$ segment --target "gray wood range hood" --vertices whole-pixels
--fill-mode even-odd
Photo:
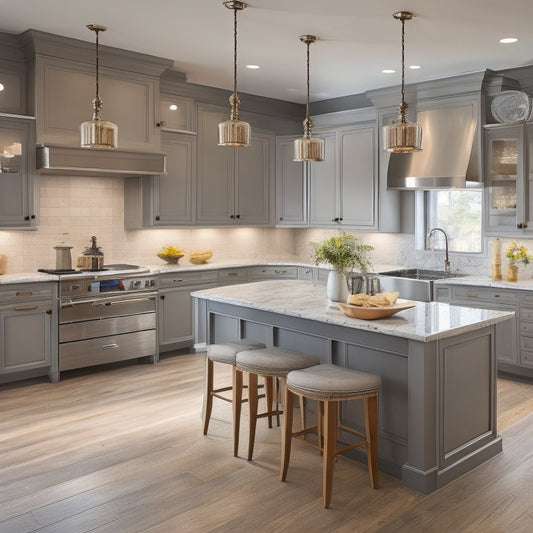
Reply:
[[[417,121],[422,127],[422,151],[409,154],[390,154],[387,176],[387,189],[422,190],[466,188],[470,181],[479,184],[481,180],[479,168],[480,151],[477,140],[476,130],[478,121],[472,105],[442,107],[418,111]]]
[[[166,174],[166,153],[152,153],[118,150],[108,150],[54,146],[47,146],[39,144],[36,150],[36,166],[38,173],[43,174],[61,176],[113,176],[132,177],[146,175],[159,175]]]

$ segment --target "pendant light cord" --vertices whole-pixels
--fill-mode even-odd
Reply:
[[[307,85],[306,106],[306,119],[309,120],[309,112],[310,90],[310,46],[311,42],[309,40],[306,42],[307,48]]]
[[[95,60],[96,68],[96,100],[98,101],[100,100],[99,95],[99,30],[95,28],[96,38],[96,62]]]
[[[401,80],[401,97],[402,103],[405,102],[405,19],[403,18],[401,19],[402,27],[402,35],[401,44],[402,48],[401,55],[402,75]]]
[[[237,96],[237,8],[234,8],[234,81],[234,95]]]

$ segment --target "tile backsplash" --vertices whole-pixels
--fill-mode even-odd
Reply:
[[[239,260],[298,259],[308,262],[312,261],[311,243],[339,233],[338,229],[274,228],[203,228],[124,230],[124,178],[93,178],[40,176],[40,217],[38,229],[31,231],[0,231],[0,253],[7,255],[7,273],[32,272],[40,268],[55,268],[55,245],[64,243],[73,247],[71,252],[74,265],[86,246],[90,246],[90,237],[95,234],[104,254],[106,263],[122,262],[145,265],[158,265],[163,263],[155,255],[161,247],[171,244],[190,250],[198,248],[211,248],[214,253],[213,262],[220,260]],[[444,253],[440,251],[425,251],[415,250],[413,234],[362,233],[352,232],[363,242],[375,247],[372,257],[374,264],[437,269],[442,269]],[[450,254],[452,271],[474,274],[490,275],[490,238],[486,253],[465,255]],[[533,267],[521,265],[520,278],[525,279],[533,278]],[[511,238],[502,238],[502,265],[506,264],[503,254]],[[520,239],[521,243],[533,251],[533,240]]]

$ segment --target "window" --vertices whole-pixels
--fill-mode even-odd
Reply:
[[[471,253],[482,253],[483,249],[482,242],[482,203],[483,189],[456,189],[454,190],[439,190],[423,192],[417,199],[417,215],[421,206],[425,214],[423,218],[424,224],[417,224],[417,233],[424,229],[424,240],[418,237],[419,248],[426,248],[425,237],[433,227],[439,227],[445,230],[449,238],[449,248],[450,252]],[[431,250],[444,250],[444,237],[438,232],[431,241]]]

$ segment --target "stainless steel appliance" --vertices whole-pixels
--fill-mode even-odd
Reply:
[[[158,348],[156,330],[156,277],[146,273],[135,273],[119,274],[116,270],[102,273],[60,277],[59,300],[59,367],[60,371],[148,356],[151,362],[156,362],[158,355]]]

